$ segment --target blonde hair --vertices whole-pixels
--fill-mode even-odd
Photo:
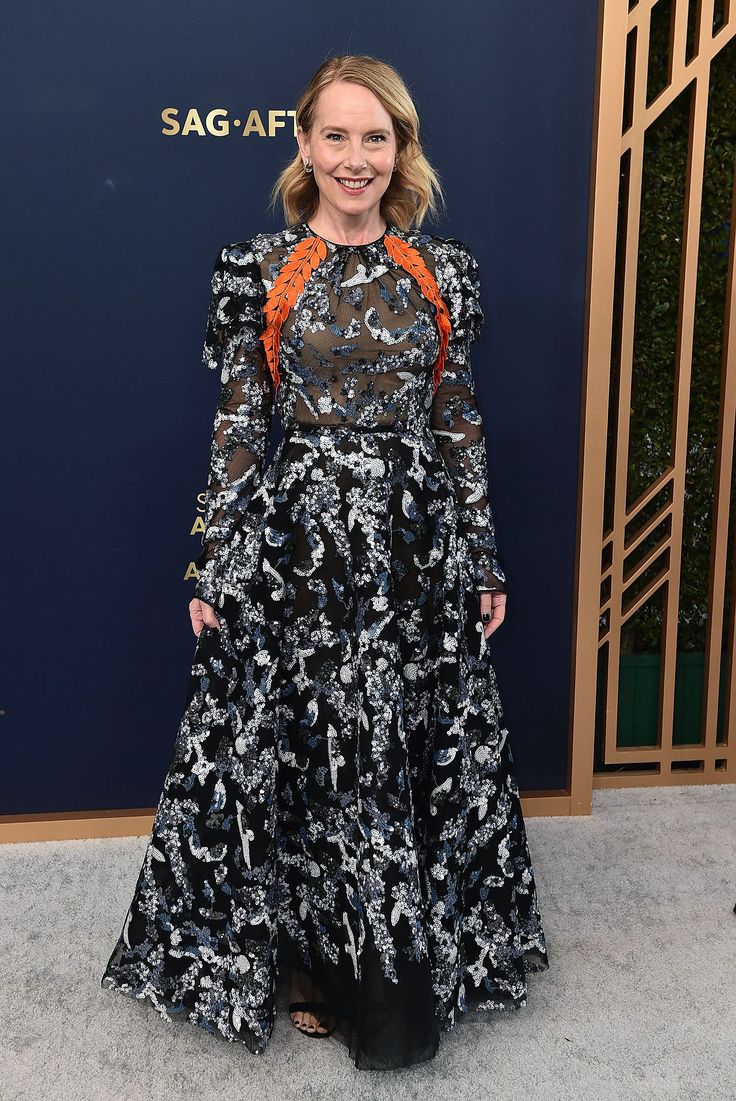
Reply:
[[[397,70],[387,63],[369,55],[361,54],[330,57],[320,66],[298,99],[295,114],[295,124],[309,134],[314,123],[315,105],[320,91],[335,80],[347,81],[367,87],[379,100],[392,119],[397,141],[397,164],[388,187],[381,198],[380,211],[387,224],[391,223],[404,231],[420,227],[427,213],[436,218],[440,207],[445,208],[445,198],[438,174],[424,154],[419,139],[419,117],[407,86]],[[272,189],[269,207],[272,211],[280,200],[287,224],[291,225],[310,220],[316,213],[319,203],[319,190],[312,173],[306,173],[299,149],[279,175]]]

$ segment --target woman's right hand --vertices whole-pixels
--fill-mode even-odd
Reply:
[[[192,628],[197,638],[204,627],[210,627],[220,630],[220,625],[218,619],[214,610],[211,605],[198,598],[193,598],[189,604],[189,609]]]

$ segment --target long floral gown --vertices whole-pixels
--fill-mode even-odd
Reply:
[[[195,594],[215,607],[221,627],[203,629],[197,641],[185,707],[133,898],[101,984],[152,1004],[165,1020],[186,1020],[262,1055],[295,983],[301,996],[319,993],[338,1021],[333,1037],[346,1045],[356,1068],[387,1069],[428,1060],[463,1013],[517,1008],[527,1004],[527,973],[548,968],[547,951],[507,730],[481,621],[479,592],[506,589],[489,502],[484,433],[470,365],[470,349],[483,322],[476,260],[463,242],[389,224],[383,237],[363,245],[334,244],[304,223],[223,247],[215,263],[203,355],[204,364],[220,373],[221,394],[214,421],[203,543]],[[281,418],[284,436],[264,466],[274,408]]]

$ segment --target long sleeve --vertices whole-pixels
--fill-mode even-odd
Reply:
[[[431,415],[431,426],[440,452],[452,477],[459,509],[461,527],[469,545],[476,591],[507,591],[506,575],[497,553],[495,527],[489,502],[488,475],[484,427],[476,396],[470,353],[471,346],[478,336],[484,320],[480,302],[480,287],[477,263],[466,245],[454,239],[446,239],[450,257],[440,263],[438,274],[439,288],[450,313],[452,328],[443,372],[433,400]]]
[[[213,425],[202,542],[203,550],[196,562],[199,578],[194,587],[194,595],[214,606],[222,587],[232,540],[237,530],[240,515],[261,482],[273,414],[273,387],[260,336],[264,326],[262,310],[266,295],[259,266],[246,244],[226,245],[218,255],[214,266],[202,359],[206,368],[220,370],[221,390]]]

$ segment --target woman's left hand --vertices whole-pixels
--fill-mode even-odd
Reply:
[[[486,639],[504,622],[507,593],[495,592],[480,592],[481,620],[483,624],[484,635]]]

